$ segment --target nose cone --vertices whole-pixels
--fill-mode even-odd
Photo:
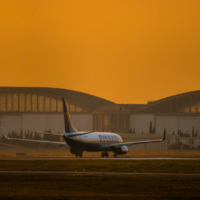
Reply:
[[[123,140],[121,136],[120,137],[119,141],[122,142],[123,142]]]

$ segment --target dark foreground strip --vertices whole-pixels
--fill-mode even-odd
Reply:
[[[111,157],[107,158],[95,157],[85,157],[81,158],[69,157],[0,157],[0,160],[200,160],[200,157],[121,157],[115,158]]]
[[[79,176],[106,176],[104,175],[111,176],[131,176],[150,177],[185,177],[196,178],[200,178],[200,174],[195,174],[177,173],[128,173],[104,172],[74,172],[48,171],[0,171],[0,176],[5,175],[58,175]]]

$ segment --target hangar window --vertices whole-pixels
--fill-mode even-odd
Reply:
[[[109,114],[103,114],[103,131],[106,132],[104,131],[109,131],[109,129],[110,119]]]
[[[110,131],[113,132],[117,132],[117,114],[111,114],[110,117]]]
[[[177,113],[178,109],[178,104],[177,99],[173,99],[175,100],[172,100],[171,105],[172,107],[171,112],[173,113]]]
[[[120,133],[123,133],[124,131],[124,120],[125,122],[124,118],[124,114],[119,114],[118,122],[119,126],[118,128],[120,129],[118,129]]]
[[[70,104],[69,107],[69,111],[71,112],[75,112],[75,105]]]
[[[96,114],[95,117],[95,131],[102,131],[102,115],[100,114]]]
[[[18,102],[19,104],[18,99],[18,93],[13,93],[13,111],[16,112],[18,111],[18,105],[19,107]]]
[[[181,113],[183,112],[183,98],[179,98],[181,99],[178,99],[178,112]]]
[[[160,113],[164,113],[165,111],[165,105],[166,104],[163,103],[159,104],[159,111]]]
[[[57,99],[57,112],[62,112],[63,110],[63,106],[62,101],[58,101]]]
[[[12,93],[7,93],[7,110],[8,112],[12,111]]]
[[[32,112],[37,112],[37,95],[33,94],[32,95]]]
[[[185,97],[184,100],[184,113],[190,113],[190,97]]]
[[[197,103],[193,103],[191,106],[191,113],[196,113],[197,111]]]
[[[168,101],[166,102],[165,103],[165,113],[170,113],[171,109],[169,108],[171,108],[170,103],[172,101]]]
[[[50,112],[50,98],[49,97],[45,97],[45,102],[44,106],[45,112]]]
[[[40,112],[44,112],[44,96],[38,96],[38,111]]]
[[[192,96],[191,99],[191,113],[196,113],[198,108],[197,100],[197,96]]]
[[[5,93],[1,93],[0,96],[0,110],[1,112],[5,112],[6,110],[6,94]]]
[[[26,112],[31,112],[31,94],[26,94]]]
[[[56,112],[56,99],[52,98],[51,99],[51,112]]]
[[[76,107],[76,112],[82,112],[82,109],[80,107]]]
[[[23,93],[19,93],[19,110],[20,112],[24,112],[25,110],[25,94]]]

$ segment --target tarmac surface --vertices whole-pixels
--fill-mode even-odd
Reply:
[[[72,157],[28,157],[24,156],[26,157],[0,157],[0,160],[200,160],[200,157],[120,157],[116,158],[110,157],[106,158],[96,157],[84,157],[80,158]]]
[[[200,179],[200,174],[196,174],[178,173],[130,173],[112,172],[81,172],[55,171],[0,171],[0,176],[9,175],[49,175],[57,175],[64,176],[62,175],[73,176],[128,176],[151,177],[158,177],[156,178],[165,177],[175,177],[192,178],[196,178]]]

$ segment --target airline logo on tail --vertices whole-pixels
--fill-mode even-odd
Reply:
[[[66,126],[68,126],[69,122],[69,112],[65,112],[67,113],[64,113],[65,123]]]

